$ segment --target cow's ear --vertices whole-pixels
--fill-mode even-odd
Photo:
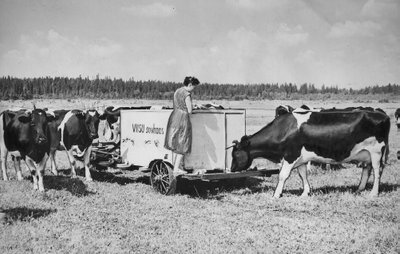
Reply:
[[[56,119],[54,118],[56,118],[54,114],[52,114],[46,113],[47,122],[48,121],[52,121]]]
[[[107,117],[108,116],[104,113],[100,115],[99,118],[101,120],[105,120]]]
[[[18,120],[23,123],[27,123],[31,121],[31,115],[29,114],[26,114],[18,116]]]
[[[243,136],[240,142],[241,149],[242,148],[244,148],[250,145],[250,141],[248,140],[248,136],[244,135],[246,136]]]
[[[85,112],[81,111],[80,111],[76,113],[77,118],[81,119],[85,119],[86,115]]]
[[[8,111],[8,110],[4,112],[4,116],[8,119],[6,120],[9,120],[15,117],[16,113],[11,111]]]

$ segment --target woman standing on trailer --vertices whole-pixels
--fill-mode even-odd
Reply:
[[[183,157],[191,152],[192,138],[192,127],[190,119],[190,115],[192,112],[192,102],[191,93],[195,87],[200,84],[199,80],[194,77],[186,77],[183,82],[184,86],[177,89],[174,94],[173,103],[173,110],[169,118],[166,133],[164,147],[174,152],[175,154],[174,168],[173,172],[175,176],[188,173],[180,167]]]

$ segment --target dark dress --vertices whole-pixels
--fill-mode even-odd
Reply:
[[[181,154],[187,154],[191,152],[192,136],[192,126],[190,120],[190,115],[187,108],[185,101],[187,96],[192,96],[183,86],[175,91],[174,95],[173,104],[173,110],[170,116],[168,121],[165,139],[164,147],[176,153]]]

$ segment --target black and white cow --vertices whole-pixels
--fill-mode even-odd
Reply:
[[[126,106],[108,106],[100,116],[100,120],[105,120],[105,126],[102,133],[103,137],[106,141],[111,142],[118,143],[120,140],[120,123],[121,119],[120,116],[121,110],[127,110],[131,109],[140,110],[145,110],[145,109],[149,110],[155,107],[147,106],[138,106],[134,107]]]
[[[394,116],[395,116],[396,124],[397,128],[400,129],[400,108],[396,109]]]
[[[5,144],[4,138],[4,134],[5,128],[11,121],[15,116],[22,113],[27,112],[27,110],[25,109],[18,109],[16,110],[7,110],[3,111],[0,115],[0,154],[1,166],[3,178],[4,182],[8,180],[7,169],[7,159],[9,151],[8,150]],[[11,154],[12,160],[14,163],[14,168],[16,172],[17,178],[19,181],[23,180],[20,164],[21,156],[19,152],[17,151],[12,151]]]
[[[74,157],[83,158],[85,170],[85,176],[87,181],[92,181],[92,179],[89,168],[92,145],[92,141],[98,137],[99,113],[95,110],[89,110],[85,112],[80,110],[54,110],[55,120],[50,122],[49,121],[50,139],[51,144],[50,149],[51,170],[53,174],[57,175],[58,173],[55,161],[55,155],[57,150],[66,150],[68,159],[70,163],[72,177],[76,177],[76,161]]]
[[[337,110],[331,110],[322,112],[306,110],[294,110],[293,112],[276,118],[269,124],[253,135],[244,137],[234,145],[232,153],[232,164],[231,168],[232,172],[246,170],[255,158],[262,157],[277,163],[282,162],[279,178],[279,182],[274,193],[275,198],[280,197],[286,180],[289,176],[292,169],[297,167],[304,186],[303,196],[308,196],[310,189],[307,177],[306,162],[311,161],[326,163],[361,162],[365,165],[363,169],[358,191],[364,190],[372,167],[374,171],[374,184],[370,196],[378,196],[379,189],[380,175],[389,152],[388,141],[390,126],[390,118],[381,111],[357,110],[353,111]]]
[[[103,137],[106,141],[110,142],[114,142],[116,143],[119,141],[120,137],[120,111],[123,109],[129,109],[129,107],[119,107],[109,106],[104,110],[103,114],[100,115],[100,119],[105,121],[103,132]]]
[[[16,112],[7,111],[2,113],[2,121],[4,133],[1,148],[4,149],[5,153],[2,152],[2,157],[3,179],[7,180],[5,164],[8,151],[16,158],[20,157],[24,159],[33,177],[33,188],[44,192],[43,175],[48,156],[50,145],[48,138],[48,121],[52,120],[53,116],[47,115],[44,110],[35,108],[33,111],[24,111],[24,110]],[[18,179],[22,179],[19,161],[15,163]]]

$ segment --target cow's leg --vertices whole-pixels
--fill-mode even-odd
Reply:
[[[1,159],[0,157],[1,163],[1,167],[3,175],[3,179],[4,181],[8,181],[7,168],[6,163],[7,165],[7,159],[8,151],[4,148],[6,147],[0,147],[0,153]]]
[[[303,192],[301,196],[304,197],[308,196],[310,192],[310,187],[307,175],[308,168],[307,170],[308,165],[305,164],[298,167],[298,172],[303,183]]]
[[[361,179],[358,188],[356,192],[358,193],[363,191],[364,190],[365,190],[366,185],[368,181],[371,171],[371,166],[370,164],[363,167],[362,172]]]
[[[307,164],[306,168],[308,172],[311,172],[311,162],[310,160]]]
[[[287,161],[283,160],[282,168],[281,169],[279,175],[279,181],[276,188],[273,196],[274,198],[278,198],[281,197],[283,189],[285,182],[289,176],[295,162],[292,163],[294,164],[289,164]]]
[[[45,154],[41,162],[39,162],[38,166],[37,164],[36,173],[38,177],[38,185],[39,191],[44,191],[43,177],[46,163],[49,155]]]
[[[55,158],[56,150],[50,150],[49,155],[51,167],[51,170],[52,174],[57,176],[58,175],[57,166],[55,160]]]
[[[14,157],[13,159],[15,171],[16,171],[18,181],[19,181],[23,180],[21,168],[21,157]]]
[[[28,168],[31,173],[33,181],[33,189],[36,190],[37,190],[39,186],[38,187],[38,183],[37,172],[36,167],[33,161],[28,157],[26,157],[26,164]]]
[[[71,177],[75,178],[77,176],[76,173],[75,166],[76,168],[76,161],[74,156],[73,155],[73,150],[72,148],[68,150],[66,150],[68,159],[70,163],[71,169]]]
[[[92,148],[91,144],[86,150],[84,156],[84,161],[85,173],[86,181],[93,181],[92,176],[91,178],[90,167],[90,157]]]
[[[380,176],[381,178],[380,172],[381,174],[381,164],[380,166],[381,153],[378,153],[370,152],[371,154],[371,161],[372,167],[374,171],[374,180],[373,187],[370,193],[370,197],[374,197],[378,196],[379,192]]]

